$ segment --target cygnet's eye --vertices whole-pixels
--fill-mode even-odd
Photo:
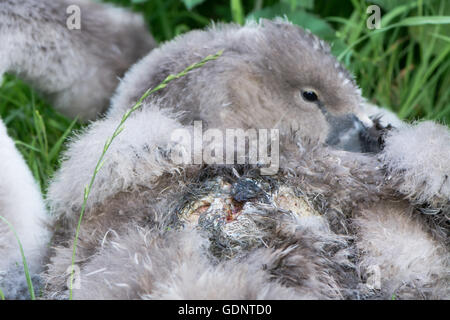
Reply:
[[[306,101],[311,102],[316,102],[318,100],[318,96],[316,92],[313,90],[304,90],[306,91],[302,91],[302,96]]]

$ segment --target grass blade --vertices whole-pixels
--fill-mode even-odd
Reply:
[[[243,25],[245,20],[244,15],[243,7],[241,1],[242,0],[231,0],[231,9],[233,20],[236,23]]]
[[[0,220],[1,220],[5,223],[6,223],[9,228],[13,233],[16,239],[19,246],[21,255],[22,257],[22,261],[29,292],[30,294],[31,300],[35,300],[35,294],[33,286],[31,279],[27,262],[21,242],[16,232],[16,231],[12,225],[7,219],[2,216],[0,216]],[[2,299],[4,299],[3,291],[2,293],[1,291]]]
[[[363,41],[377,34],[385,32],[390,30],[394,28],[412,26],[416,26],[432,24],[438,24],[436,25],[445,24],[450,24],[450,16],[428,16],[426,17],[411,17],[403,19],[402,21],[380,29],[372,31],[369,33],[361,37],[357,40],[348,46],[346,50],[345,50],[338,56],[338,60],[342,60],[345,55],[352,49],[357,45]]]
[[[62,135],[57,141],[51,149],[49,153],[49,160],[51,161],[57,158],[62,147],[63,143],[72,131],[72,130],[77,122],[77,119],[76,119],[72,121],[72,122]]]

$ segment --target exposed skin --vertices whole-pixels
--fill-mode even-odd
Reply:
[[[95,122],[69,144],[64,160],[49,189],[48,202],[56,218],[54,247],[45,276],[47,298],[67,298],[67,269],[71,262],[73,235],[83,199],[83,191],[90,179],[103,146],[122,116],[147,89],[155,86],[170,74],[176,73],[205,56],[223,49],[223,56],[169,85],[162,91],[148,98],[141,109],[130,117],[124,129],[111,146],[88,201],[77,253],[77,264],[81,270],[81,288],[74,291],[74,297],[81,299],[156,299],[173,298],[288,299],[391,298],[394,293],[400,298],[448,298],[448,251],[445,225],[428,221],[416,209],[416,205],[427,202],[442,209],[439,217],[449,213],[449,181],[441,177],[450,171],[449,129],[433,123],[392,130],[385,137],[386,149],[378,153],[363,153],[364,138],[371,124],[363,110],[364,99],[348,72],[332,57],[326,44],[301,29],[283,21],[264,22],[243,27],[224,25],[204,31],[193,31],[155,50],[133,67],[120,84],[106,117]],[[219,166],[177,165],[168,156],[173,148],[189,148],[170,139],[174,129],[187,128],[196,120],[203,120],[205,128],[280,128],[280,172],[271,177],[275,191],[284,186],[292,187],[313,204],[317,215],[303,217],[292,214],[291,209],[264,206],[264,197],[254,199],[239,196],[248,213],[264,220],[262,242],[233,258],[214,255],[209,248],[210,236],[202,227],[188,224],[180,229],[179,212],[187,202],[191,204],[213,178],[221,177],[235,184],[238,180],[231,167],[241,176],[262,179],[251,166]],[[421,159],[431,158],[439,160],[414,166],[418,151],[411,145],[419,135],[434,141],[430,146],[421,150]],[[382,287],[371,289],[365,285],[372,265],[378,266],[382,272]],[[302,95],[313,90],[319,97],[312,103]],[[424,193],[420,181],[439,187]],[[409,172],[421,172],[419,180]]]

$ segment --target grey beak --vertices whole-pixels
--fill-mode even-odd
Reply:
[[[336,117],[327,113],[325,116],[331,128],[326,143],[334,148],[351,152],[376,153],[382,150],[382,146],[381,131],[379,131],[375,128],[368,128],[353,114]]]

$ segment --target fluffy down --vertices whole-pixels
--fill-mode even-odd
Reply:
[[[52,104],[65,115],[85,120],[94,119],[108,107],[110,98],[124,73],[134,63],[155,47],[155,43],[141,17],[126,10],[86,0],[3,0],[0,4],[0,77],[5,71],[16,75],[30,84],[49,99]],[[67,25],[70,15],[66,12],[70,6],[80,8],[80,29],[70,30]]]
[[[450,202],[450,130],[445,126],[429,121],[419,123],[405,126],[396,130],[392,130],[385,139],[385,147],[380,157],[388,172],[394,180],[398,182],[398,190],[409,199],[417,203],[428,203],[437,207],[445,205]]]
[[[0,123],[0,215],[12,225],[21,241],[32,277],[37,281],[36,274],[41,272],[50,237],[50,232],[46,225],[49,221],[40,192],[24,160],[16,149],[13,140],[8,137],[6,128],[1,120]],[[20,299],[29,298],[19,246],[13,233],[4,221],[0,221],[0,288],[9,299]]]

